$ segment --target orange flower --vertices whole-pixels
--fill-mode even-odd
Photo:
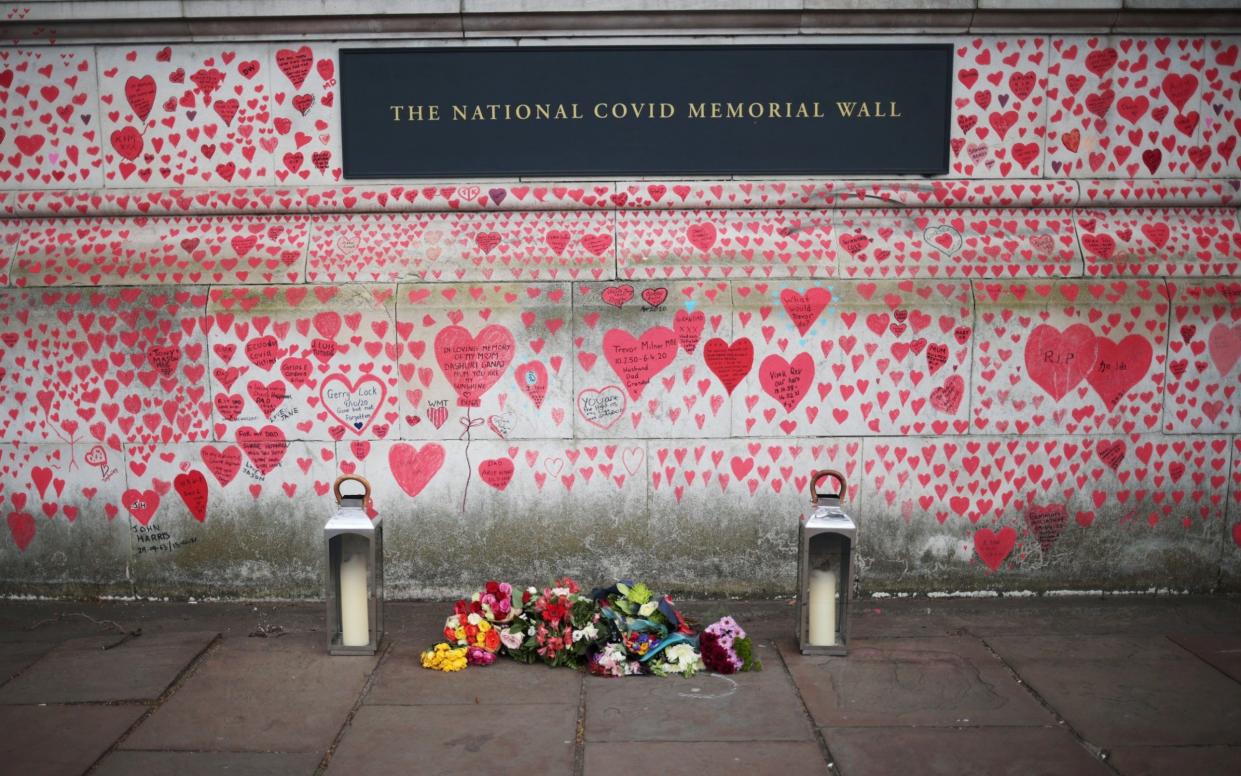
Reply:
[[[494,652],[499,649],[501,642],[498,630],[492,629],[485,633],[485,639],[484,648],[489,651]]]

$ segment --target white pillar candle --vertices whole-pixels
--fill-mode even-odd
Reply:
[[[837,582],[835,572],[830,570],[811,570],[807,605],[809,610],[809,641],[812,646],[831,646],[836,644],[836,604]]]
[[[368,646],[370,639],[369,630],[367,541],[361,537],[346,535],[341,538],[340,592],[340,607],[342,635],[342,645],[348,647]]]

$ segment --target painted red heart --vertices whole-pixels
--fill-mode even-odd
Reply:
[[[518,365],[515,369],[515,373],[518,387],[531,399],[537,409],[540,410],[548,389],[548,374],[545,366],[540,361],[532,361],[527,363]]]
[[[10,532],[18,548],[22,553],[30,545],[36,533],[37,528],[35,519],[29,514],[21,511],[14,511],[7,516],[7,521]]]
[[[476,337],[463,327],[455,325],[443,328],[436,336],[435,347],[436,358],[442,372],[452,385],[458,396],[457,405],[464,407],[477,407],[481,405],[480,397],[495,384],[507,368],[514,355],[515,345],[513,337],[507,328],[493,324],[482,329]]]
[[[813,325],[825,308],[830,304],[832,297],[830,291],[824,288],[812,287],[802,293],[792,289],[786,289],[781,292],[780,299],[785,310],[800,334],[805,335]]]
[[[405,493],[411,497],[417,497],[440,469],[445,459],[445,449],[437,443],[428,443],[420,449],[406,443],[397,443],[389,450],[389,463],[390,469],[397,483]]]
[[[186,473],[177,475],[174,479],[174,487],[194,518],[200,522],[204,522],[208,500],[208,491],[207,482],[204,475],[199,470],[192,470]]]
[[[799,353],[791,363],[778,354],[768,355],[760,365],[759,376],[762,389],[784,407],[787,412],[791,412],[802,400],[813,383],[815,370],[813,358],[807,353]]]
[[[1071,325],[1062,332],[1054,327],[1046,324],[1040,324],[1028,335],[1025,353],[1025,364],[1031,379],[1042,388],[1057,402],[1082,381],[1095,363],[1097,352],[1096,337],[1090,328],[1082,324]]]
[[[648,288],[641,293],[642,299],[651,307],[658,307],[663,304],[667,297],[669,291],[665,288]]]
[[[248,426],[237,429],[236,438],[239,446],[260,473],[266,476],[279,465],[287,450],[287,441],[284,433],[280,428],[273,425],[268,425],[259,430]]]
[[[620,308],[634,297],[634,290],[632,286],[625,284],[617,286],[610,286],[604,289],[601,293],[601,299],[606,303],[615,307]]]
[[[713,338],[704,344],[704,358],[707,366],[714,373],[724,386],[729,396],[751,370],[754,354],[752,342],[747,337],[740,337],[731,344],[720,338]]]
[[[276,52],[276,62],[278,67],[296,88],[301,88],[313,62],[313,55],[309,46],[303,46],[296,50],[281,49]]]
[[[210,444],[202,448],[201,457],[204,464],[222,486],[226,486],[233,480],[240,469],[242,461],[241,450],[235,446],[228,446],[222,452]]]
[[[160,502],[159,494],[150,489],[143,491],[131,488],[125,491],[122,497],[122,505],[144,526],[148,525],[152,517],[158,509]]]
[[[1086,377],[1087,381],[1105,403],[1109,410],[1113,410],[1131,389],[1143,379],[1150,368],[1153,352],[1150,342],[1145,337],[1133,334],[1116,343],[1104,337],[1096,337],[1097,359]]]
[[[387,394],[386,384],[375,375],[361,375],[352,383],[346,376],[339,374],[332,374],[323,379],[320,385],[320,399],[330,415],[355,434],[360,435],[367,429],[381,410]]]
[[[140,77],[132,77],[127,78],[124,89],[126,98],[136,117],[141,121],[146,121],[150,113],[156,98],[156,83],[151,75]]]
[[[637,400],[654,376],[674,362],[679,340],[675,332],[665,327],[652,327],[643,333],[640,338],[634,338],[629,332],[619,329],[612,329],[606,332],[603,338],[604,357],[622,382],[631,399]]]
[[[974,536],[975,549],[980,558],[992,571],[996,571],[1013,550],[1017,537],[1017,531],[1010,526],[1005,526],[997,533],[988,528],[979,529]]]
[[[687,231],[687,237],[690,243],[701,251],[706,252],[715,244],[717,237],[717,231],[716,226],[712,223],[709,222],[690,226]]]
[[[1044,554],[1049,553],[1052,547],[1063,531],[1068,521],[1068,512],[1064,505],[1058,504],[1041,506],[1032,505],[1027,509],[1025,517],[1027,523],[1042,549]]]
[[[1241,325],[1231,326],[1222,322],[1213,327],[1208,336],[1208,350],[1211,358],[1221,376],[1227,376],[1241,356]]]
[[[515,468],[513,462],[505,457],[497,459],[489,459],[481,461],[478,468],[479,477],[487,484],[498,491],[504,491],[507,487],[513,476]]]
[[[955,374],[948,377],[943,386],[933,390],[929,399],[931,404],[935,409],[948,414],[955,414],[959,408],[965,392],[964,378]]]

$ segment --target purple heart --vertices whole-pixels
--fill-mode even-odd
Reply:
[[[1055,173],[1059,173],[1062,165],[1061,161],[1051,161],[1051,165]]]
[[[998,98],[999,104],[1000,102],[1001,107],[1006,107],[1009,95],[1005,94],[1001,94]]]
[[[188,119],[192,121],[196,116],[197,111],[187,111],[187,115]]]
[[[501,188],[493,188],[488,191],[490,198],[494,201],[496,205],[500,205],[507,195],[506,190]]]

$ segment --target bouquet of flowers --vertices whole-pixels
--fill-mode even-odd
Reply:
[[[742,671],[761,670],[761,662],[753,656],[752,642],[741,627],[733,618],[726,616],[708,627],[701,635],[699,640],[703,663],[708,669],[723,674],[730,674]]]
[[[444,638],[452,645],[477,648],[494,653],[501,648],[500,630],[495,626],[510,622],[520,611],[520,607],[514,607],[511,584],[489,580],[482,591],[474,594],[468,599],[460,599],[454,606],[454,614],[447,619],[443,631]]]
[[[599,608],[592,598],[582,595],[576,581],[566,577],[545,588],[533,602],[530,619],[535,625],[536,654],[549,666],[577,666],[582,664],[591,648],[601,637]]]

